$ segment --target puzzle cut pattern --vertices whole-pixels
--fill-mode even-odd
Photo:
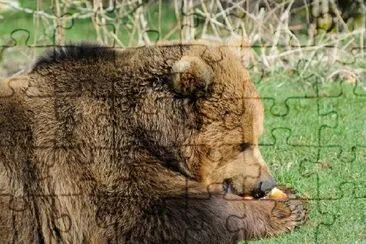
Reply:
[[[263,71],[254,66],[248,68],[265,108],[265,117],[264,132],[259,145],[266,162],[279,183],[290,186],[298,191],[297,195],[308,202],[309,217],[306,223],[292,233],[265,240],[262,242],[273,242],[285,240],[287,235],[292,235],[288,241],[301,240],[307,243],[321,243],[325,240],[335,241],[346,236],[350,243],[361,243],[366,241],[366,88],[366,71],[364,67],[354,82],[349,82],[343,77],[329,76],[326,71],[305,68],[309,61],[299,60],[295,71],[281,70],[270,72]],[[10,123],[19,121],[20,111],[8,111],[3,102],[11,100],[19,89],[23,89],[27,95],[27,99],[36,105],[54,111],[57,127],[51,140],[39,141],[31,149],[37,154],[52,155],[42,162],[36,162],[39,172],[38,181],[47,181],[57,179],[63,175],[56,166],[55,158],[66,150],[78,152],[83,147],[84,159],[78,159],[88,167],[97,167],[106,154],[111,155],[112,166],[127,160],[141,147],[134,141],[122,143],[118,137],[130,125],[117,118],[113,108],[126,108],[126,113],[135,110],[154,120],[161,116],[159,106],[152,109],[137,106],[130,98],[124,96],[123,89],[127,89],[136,94],[140,92],[139,87],[131,83],[131,87],[119,86],[117,81],[94,84],[92,76],[87,76],[78,83],[68,83],[66,77],[60,78],[54,85],[55,94],[33,83],[19,84],[18,75],[11,79],[1,77],[0,113],[9,115],[8,119],[0,122],[0,152],[21,146],[29,135],[29,128]],[[29,199],[40,201],[59,209],[49,224],[49,230],[53,236],[60,236],[71,231],[77,223],[73,223],[67,211],[63,212],[62,199],[67,199],[76,204],[88,194],[76,188],[72,191],[50,187],[49,191],[38,194],[22,195],[23,189],[18,192],[7,192],[6,188],[0,184],[0,204],[7,206],[12,218],[12,242],[20,243],[18,229],[20,225],[25,223],[20,219],[34,211]],[[96,186],[95,180],[83,174],[77,180],[92,187],[93,201],[97,202],[95,220],[99,228],[107,232],[113,232],[115,239],[103,240],[113,243],[119,243],[119,234],[122,223],[116,216],[123,217],[123,212],[118,214],[114,199],[118,198],[121,205],[134,207],[138,198],[151,196],[137,195],[136,199],[115,190],[118,186]],[[88,119],[93,120],[97,128],[96,133],[112,132],[115,137],[99,141],[92,145],[86,145],[73,140],[78,123],[84,119],[84,114],[70,110],[70,104],[77,104],[79,97],[90,94],[113,105],[111,110],[103,114],[93,113],[93,107],[89,109]],[[192,193],[187,184],[186,195],[182,198],[166,198],[155,208],[149,210],[149,215],[171,214],[163,206],[178,206],[189,209],[191,202],[201,198],[204,203],[217,195],[217,189],[224,186],[218,183],[209,186],[204,194],[197,195]],[[45,45],[30,45],[31,31],[24,29],[15,29],[9,34],[11,42],[0,46],[0,50],[21,48],[30,49],[49,49],[56,54],[59,50],[55,38]],[[195,242],[194,235],[200,232],[205,236],[205,228],[210,228],[207,223],[187,210],[188,226],[182,226],[186,243]],[[237,236],[244,236],[246,214],[241,216],[233,215],[225,219],[227,230]],[[222,97],[218,98],[226,101],[234,106],[234,112],[240,115],[245,113],[242,103],[246,100],[257,99],[250,97]],[[12,171],[7,162],[23,160],[23,155],[12,154],[10,159],[0,154],[0,172]],[[364,50],[356,48],[350,52],[353,56],[338,61],[346,67],[356,65],[356,54]],[[132,183],[137,180],[134,172],[126,168],[126,172],[118,177],[120,181]],[[148,30],[151,42],[156,44],[160,40],[159,29]],[[158,138],[160,131],[152,129],[148,131],[141,131],[141,139],[149,136]],[[221,162],[225,156],[218,151],[210,152],[206,155],[217,161]],[[246,53],[257,46],[246,47],[241,45],[232,45],[239,53]],[[223,194],[224,201],[267,201],[230,198]],[[227,121],[225,125],[228,132],[238,125],[234,121]],[[167,142],[165,146],[167,152],[176,147],[175,142]],[[72,29],[75,22],[71,19],[61,28]],[[178,125],[183,135],[191,124]],[[36,69],[41,76],[48,76],[47,69]],[[169,58],[162,63],[172,67],[174,60]],[[157,98],[163,104],[170,99],[163,96]],[[96,47],[97,53],[107,52],[106,48]],[[66,84],[71,86],[64,93],[60,87]],[[89,56],[90,64],[97,60],[97,56]],[[42,59],[44,63],[59,62],[51,59]],[[186,147],[205,147],[206,145],[187,145]],[[96,101],[90,101],[93,106],[100,106]],[[193,18],[200,18],[196,13],[191,13]],[[115,42],[108,47],[118,48]],[[222,62],[220,58],[211,62],[216,63]],[[141,64],[148,65],[147,61],[141,60]],[[171,109],[181,110],[172,104]],[[113,13],[116,9],[110,8],[108,12]],[[234,12],[229,18],[237,18]],[[166,155],[168,160],[175,155]],[[342,229],[344,233],[333,233]],[[230,147],[237,142],[227,143]],[[146,76],[146,80],[155,78]],[[78,160],[71,157],[67,160]],[[66,17],[73,13],[65,13]],[[98,66],[94,70],[98,74]],[[51,239],[45,243],[56,241]],[[113,29],[113,24],[107,24]],[[112,55],[109,59],[117,58]],[[205,56],[205,49],[201,55]],[[324,47],[325,50],[333,47]],[[284,204],[280,201],[276,204]]]

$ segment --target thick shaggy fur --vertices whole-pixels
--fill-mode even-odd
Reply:
[[[136,48],[123,51],[87,45],[54,49],[38,60],[29,74],[11,78],[1,85],[0,100],[0,240],[7,242],[43,243],[56,242],[69,243],[144,242],[159,243],[163,241],[176,243],[185,242],[224,243],[240,239],[260,238],[290,230],[304,221],[305,213],[300,200],[292,199],[287,201],[245,200],[240,196],[251,193],[258,181],[271,175],[258,150],[258,142],[263,122],[263,108],[256,91],[238,57],[228,48],[212,45],[192,44]],[[229,180],[233,193],[224,193],[222,183]]]

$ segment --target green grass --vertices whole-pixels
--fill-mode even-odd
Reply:
[[[261,143],[262,154],[271,168],[279,183],[283,183],[294,187],[301,196],[309,199],[309,220],[304,226],[289,234],[283,234],[278,237],[252,242],[272,243],[366,243],[366,140],[366,92],[353,84],[345,84],[339,81],[323,85],[317,84],[316,80],[300,79],[297,74],[293,74],[282,71],[260,80],[256,80],[258,89],[264,98],[265,110],[265,131]],[[305,95],[315,97],[305,99]]]

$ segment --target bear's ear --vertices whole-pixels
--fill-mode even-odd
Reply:
[[[205,94],[213,80],[213,76],[214,76],[212,68],[206,63],[198,57],[188,56],[184,56],[178,61],[176,61],[172,67],[172,87],[175,92],[181,95],[186,96],[201,96]]]

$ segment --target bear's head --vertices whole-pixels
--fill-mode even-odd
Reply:
[[[170,53],[164,56],[155,54],[154,60],[159,64],[159,59],[166,59],[162,63],[168,66],[167,71],[154,70],[159,74],[159,80],[168,85],[168,92],[155,85],[154,91],[149,92],[140,108],[145,107],[144,111],[149,111],[150,115],[144,115],[145,119],[137,119],[141,121],[145,121],[143,127],[147,135],[141,137],[150,138],[148,148],[159,158],[182,173],[206,185],[222,183],[235,194],[242,195],[251,195],[258,198],[268,192],[275,186],[275,182],[266,164],[262,158],[258,145],[263,129],[263,107],[255,88],[237,54],[227,47],[219,46],[190,45],[179,48],[173,46],[162,48],[159,53]],[[168,55],[170,59],[166,60]]]

